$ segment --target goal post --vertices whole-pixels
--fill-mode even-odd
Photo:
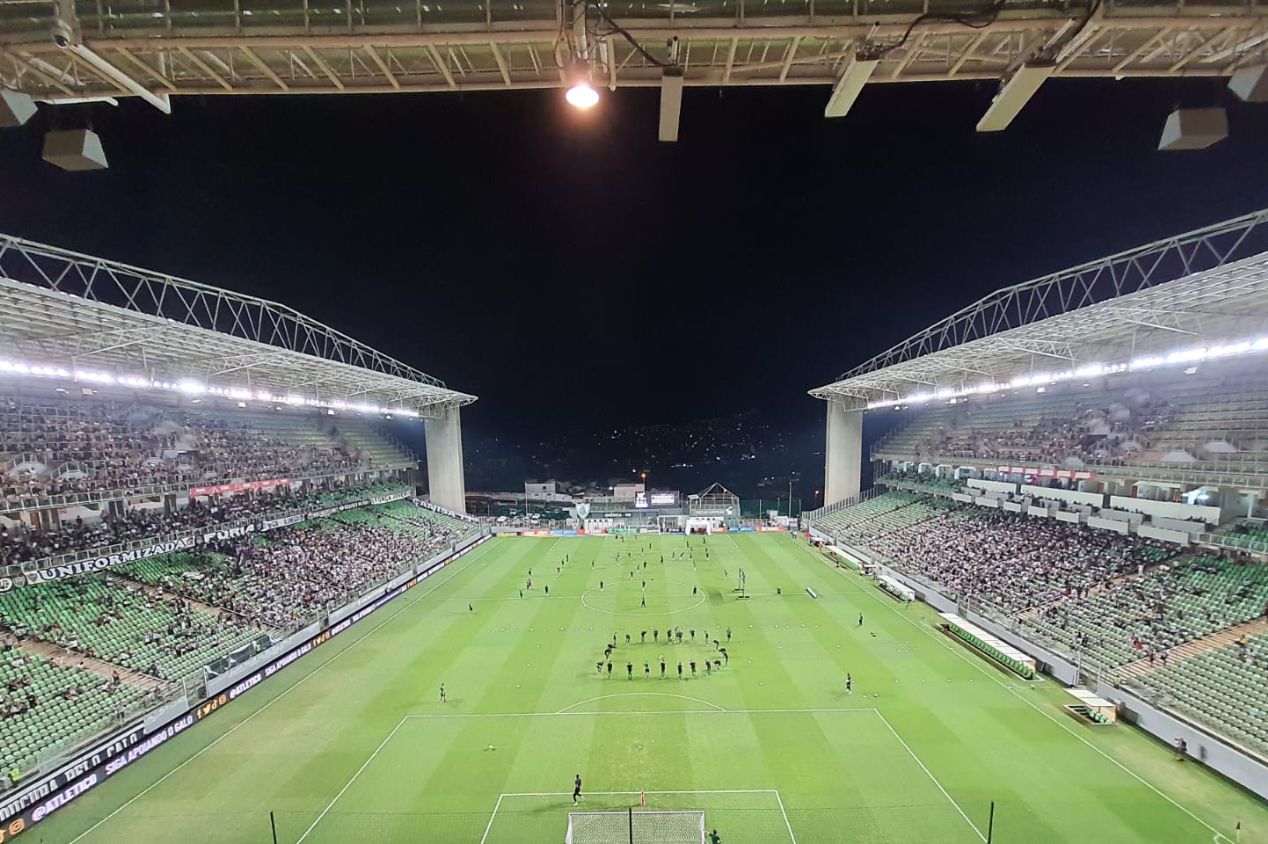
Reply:
[[[565,844],[706,844],[705,812],[692,810],[672,811],[629,808],[623,811],[591,812],[573,812],[569,814]]]

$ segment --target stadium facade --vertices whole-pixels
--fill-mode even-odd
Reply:
[[[839,560],[863,566],[895,598],[920,598],[944,613],[945,629],[1023,677],[1039,669],[1170,743],[1184,739],[1189,754],[1261,795],[1268,795],[1268,692],[1260,667],[1268,630],[1268,367],[1268,211],[1260,211],[999,290],[810,393],[826,402],[826,505],[802,519]],[[897,415],[899,423],[865,455],[861,451],[865,413]],[[862,461],[872,459],[877,487],[860,490]]]

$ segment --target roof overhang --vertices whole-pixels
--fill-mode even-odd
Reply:
[[[0,374],[64,379],[83,383],[172,390],[286,404],[427,416],[476,401],[476,397],[449,389],[444,383],[285,306],[154,272],[0,235]]]
[[[994,293],[847,373],[834,382],[810,392],[822,399],[844,399],[870,407],[891,406],[1116,373],[1268,352],[1268,251],[1266,210],[1195,232],[1165,240]]]

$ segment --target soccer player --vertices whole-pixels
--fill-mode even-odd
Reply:
[[[722,844],[722,840],[719,835],[716,829],[713,829],[709,835],[709,844]]]
[[[439,689],[440,701],[443,703],[447,701],[446,691],[445,688],[445,684],[442,682]]]
[[[665,677],[666,668],[666,664],[664,656],[660,654],[659,658],[660,670],[660,675],[662,679]]]
[[[549,586],[545,584],[544,588],[545,596],[549,597]]]
[[[633,666],[632,662],[627,662],[627,680],[632,680],[632,676]]]
[[[679,679],[682,679],[683,667],[682,663],[680,660],[677,665],[677,670]]]
[[[722,655],[725,661],[725,664],[729,665],[729,656],[726,648],[720,648],[719,651]]]
[[[632,644],[631,643],[631,639],[630,634],[626,633],[625,636],[625,643],[628,645]]]
[[[728,643],[732,640],[732,629],[728,626],[726,629],[726,639]]]
[[[693,642],[695,641],[696,633],[695,629],[690,629],[690,637]]]
[[[613,663],[609,660],[606,665],[606,668],[609,679],[612,673],[613,667]]]
[[[600,590],[603,591],[604,589],[604,583],[601,579],[600,584]]]
[[[696,663],[693,659],[689,663],[692,676],[696,676]]]
[[[574,781],[573,798],[574,805],[576,805],[580,796],[582,787],[582,781],[579,772],[576,776]]]
[[[706,659],[704,662],[706,669],[706,674],[712,674],[712,666],[709,660]]]
[[[645,677],[650,678],[650,664],[645,659],[644,665]]]
[[[646,634],[646,630],[642,630],[640,633],[640,637],[641,643],[645,643]]]
[[[596,673],[601,675],[604,663],[604,660],[600,660],[596,662]]]
[[[469,608],[469,612],[474,612],[473,604],[471,603],[470,602],[468,606]]]
[[[658,628],[653,630],[654,642],[654,643],[658,643],[658,638],[659,632]]]
[[[845,681],[845,690],[847,695],[852,695],[852,676],[848,672]]]
[[[858,620],[858,625],[856,626],[862,627],[864,624],[864,618],[862,613],[860,613]]]
[[[641,599],[640,606],[645,608],[646,606],[646,600],[645,595],[641,597]]]

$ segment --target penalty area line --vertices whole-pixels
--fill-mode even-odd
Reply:
[[[974,831],[982,842],[987,842],[987,838],[943,786],[911,748],[892,725],[879,710],[875,710],[876,715],[918,765]]]
[[[403,717],[381,742],[360,767],[327,805],[310,826],[297,841],[296,844],[301,844],[323,819],[334,805],[352,785],[408,720],[408,717]]]
[[[715,789],[711,790],[652,790],[630,791],[587,791],[585,795],[600,797],[606,796],[665,795],[727,795],[766,794],[773,795],[780,811],[792,844],[797,844],[797,840],[793,831],[779,791],[775,789]],[[509,798],[564,798],[572,796],[572,792],[512,792],[500,793],[479,844],[486,844],[489,835],[503,800]]]

